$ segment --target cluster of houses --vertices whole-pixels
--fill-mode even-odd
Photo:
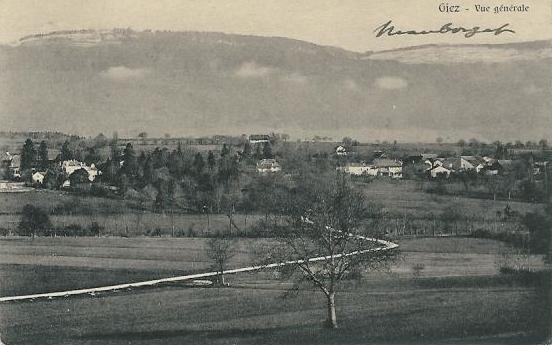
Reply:
[[[21,172],[20,168],[21,162],[21,156],[18,154],[11,154],[10,152],[6,152],[1,155],[1,161],[2,167],[6,170],[6,174],[16,179],[21,177]]]
[[[385,158],[377,158],[372,161],[372,163],[361,162],[359,163],[349,163],[342,167],[338,167],[337,170],[342,171],[351,175],[360,176],[378,176],[389,177],[395,179],[399,179],[403,177],[403,163],[402,161]]]
[[[492,175],[496,175],[512,166],[513,162],[512,160],[500,160],[489,157],[469,156],[450,157],[446,158],[439,157],[435,154],[421,154],[423,161],[426,166],[427,175],[433,178],[442,177],[448,177],[452,174],[459,172],[473,171],[478,174]]]
[[[97,176],[101,175],[101,172],[94,164],[88,165],[86,163],[75,160],[65,160],[58,163],[61,169],[61,172],[67,177],[62,184],[61,187],[70,187],[70,179],[71,175],[80,170],[86,171],[89,181],[93,182]],[[18,154],[12,154],[6,151],[0,158],[2,167],[8,177],[12,180],[17,180],[21,179],[21,156]],[[39,185],[43,184],[47,174],[47,171],[33,169],[31,175],[31,183],[34,185]]]
[[[351,162],[337,168],[337,169],[354,176],[383,176],[398,179],[403,178],[403,164],[423,164],[426,175],[431,178],[447,178],[457,173],[467,172],[471,172],[482,175],[500,175],[507,171],[511,170],[516,161],[508,159],[497,159],[485,156],[472,156],[464,155],[453,157],[441,157],[436,154],[421,154],[404,158],[404,163],[400,160],[387,158],[385,154],[380,151],[373,152],[375,157],[371,163],[363,162]],[[544,173],[547,168],[548,162],[535,162],[531,161],[530,165],[534,176]],[[336,156],[348,156],[347,149],[342,146],[338,146],[335,150]]]

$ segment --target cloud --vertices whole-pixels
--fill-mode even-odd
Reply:
[[[260,78],[268,76],[276,72],[276,69],[271,67],[265,66],[260,65],[254,62],[245,62],[235,71],[235,75],[242,78]]]
[[[432,64],[436,63],[441,64],[468,63],[496,63],[539,60],[548,58],[552,58],[552,48],[544,48],[531,50],[527,49],[501,48],[478,46],[437,46],[435,47],[425,47],[410,49],[403,49],[392,51],[378,52],[368,55],[365,59],[378,60],[392,60],[408,64]]]
[[[348,78],[343,81],[343,86],[347,89],[351,91],[358,91],[360,88],[356,81],[352,79]]]
[[[542,88],[537,87],[535,84],[529,84],[522,88],[522,90],[525,94],[530,95],[538,94],[542,92],[543,91]]]
[[[282,82],[287,82],[293,84],[303,85],[307,83],[309,79],[305,76],[299,73],[293,72],[294,73],[287,74],[281,77]]]
[[[381,77],[376,79],[374,83],[375,86],[382,89],[386,89],[390,90],[401,89],[405,88],[408,86],[408,82],[404,79],[399,77],[389,76],[385,76],[387,77]]]
[[[108,69],[99,73],[104,78],[117,82],[129,80],[142,79],[150,71],[147,69],[139,68],[135,69],[129,68],[125,66],[116,66],[108,68]]]

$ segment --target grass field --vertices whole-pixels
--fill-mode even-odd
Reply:
[[[414,214],[418,217],[432,214],[439,215],[447,208],[453,207],[458,210],[467,217],[475,219],[492,220],[497,218],[497,211],[503,211],[506,205],[510,205],[512,211],[516,211],[522,214],[533,211],[542,209],[542,205],[538,204],[512,201],[495,201],[487,199],[478,199],[462,197],[448,196],[442,196],[423,192],[420,188],[419,182],[407,180],[400,180],[392,181],[384,179],[377,179],[370,183],[362,184],[362,189],[368,199],[383,206],[391,212]]]
[[[400,242],[404,259],[393,266],[391,273],[379,272],[364,274],[362,281],[346,281],[338,295],[339,330],[330,332],[320,328],[325,316],[324,301],[317,291],[304,290],[295,298],[281,299],[289,284],[275,279],[270,272],[229,276],[231,288],[187,288],[180,285],[133,291],[125,291],[94,297],[83,297],[0,304],[0,335],[6,344],[333,344],[394,344],[403,343],[460,344],[469,338],[481,344],[503,343],[520,344],[537,341],[533,334],[543,313],[542,292],[533,286],[517,283],[497,275],[493,258],[506,249],[503,244],[489,240],[462,238],[407,239]],[[41,292],[146,279],[206,270],[210,265],[204,254],[202,239],[134,238],[38,238],[34,240],[11,238],[0,240],[0,294]],[[230,265],[238,267],[250,262],[249,249],[252,240],[240,241],[240,250]],[[410,266],[421,262],[426,266],[421,277],[413,278]]]
[[[35,191],[24,193],[0,193],[0,228],[14,231],[19,223],[21,210],[24,205],[29,203],[40,207],[50,212],[53,226],[59,229],[76,224],[85,228],[96,222],[103,228],[102,235],[139,236],[158,228],[163,235],[170,235],[174,229],[176,236],[201,235],[210,232],[229,230],[229,222],[227,216],[222,214],[205,215],[201,214],[160,214],[149,211],[140,211],[130,206],[127,201],[93,197],[81,197],[64,192],[54,191]],[[502,212],[507,205],[522,215],[528,212],[542,209],[543,205],[530,203],[498,201],[460,197],[442,196],[424,193],[414,181],[406,181],[376,180],[369,184],[358,184],[370,200],[382,206],[393,219],[385,223],[386,231],[393,233],[400,227],[403,217],[409,217],[407,234],[423,232],[430,235],[434,230],[438,233],[448,233],[452,231],[433,221],[448,209],[457,210],[471,222],[460,225],[472,229],[484,229],[492,231],[516,231],[519,225],[514,221],[507,221],[497,218],[497,212]],[[261,216],[237,214],[233,217],[235,224],[243,231],[249,231]]]

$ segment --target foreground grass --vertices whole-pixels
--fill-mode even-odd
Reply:
[[[459,343],[470,337],[514,335],[517,344],[537,342],[536,322],[544,313],[538,292],[534,288],[525,286],[507,286],[497,281],[495,285],[483,287],[475,281],[457,288],[454,281],[450,281],[448,289],[420,287],[414,280],[402,281],[398,288],[393,282],[377,286],[368,282],[347,288],[338,295],[338,314],[341,328],[331,332],[321,328],[325,313],[324,299],[315,291],[305,291],[295,298],[282,299],[283,287],[275,283],[261,288],[241,287],[219,289],[169,288],[118,293],[101,297],[86,297],[5,304],[0,305],[0,330],[3,340],[9,344],[273,344],[334,344]],[[250,283],[254,283],[256,277],[250,276]]]
[[[526,344],[537,343],[547,308],[544,288],[536,281],[520,280],[510,276],[478,275],[493,267],[491,257],[504,248],[495,241],[475,239],[440,238],[401,241],[401,245],[406,251],[407,261],[395,268],[398,272],[368,274],[360,281],[347,281],[342,287],[337,300],[340,329],[330,332],[322,328],[325,312],[324,298],[316,291],[304,290],[295,298],[281,299],[289,284],[278,281],[271,271],[230,276],[231,288],[186,288],[180,285],[103,294],[95,297],[87,296],[0,304],[0,334],[5,344],[307,344],[395,344],[399,343],[456,344],[469,343],[492,344]],[[0,290],[7,292],[40,292],[148,279],[187,272],[194,268],[208,269],[210,263],[205,259],[202,239],[138,238],[38,238],[34,240],[13,238],[0,241],[0,281]],[[240,266],[249,261],[248,242],[242,242],[240,251],[231,265]],[[427,265],[420,277],[414,278],[408,267],[419,261]],[[456,271],[456,277],[445,276]]]
[[[40,293],[109,285],[154,279],[207,271],[211,269],[211,262],[206,256],[205,244],[207,240],[196,238],[141,238],[95,237],[89,238],[43,237],[32,240],[28,238],[8,237],[0,240],[0,296]],[[401,258],[391,266],[391,272],[377,272],[364,275],[366,280],[376,280],[394,278],[412,278],[414,274],[414,265],[422,265],[416,274],[421,278],[450,276],[462,277],[469,276],[493,275],[498,273],[497,261],[501,258],[499,253],[507,250],[502,243],[493,240],[469,238],[424,238],[400,240]],[[240,239],[235,255],[228,265],[233,268],[247,266],[255,260],[252,251],[259,239]],[[542,260],[538,257],[531,257],[529,263],[538,268],[542,267]]]

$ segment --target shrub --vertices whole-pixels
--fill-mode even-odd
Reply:
[[[152,229],[150,229],[146,230],[145,234],[146,236],[155,237],[161,237],[162,231],[161,229],[157,227],[158,228]]]
[[[27,203],[23,208],[20,222],[18,226],[17,232],[19,235],[28,236],[34,237],[34,236],[44,232],[52,226],[49,217],[47,213],[41,209]]]
[[[493,232],[488,230],[482,229],[478,229],[471,232],[470,237],[488,239],[492,239],[504,242],[509,244],[517,248],[528,248],[529,237],[527,234],[519,232],[505,232],[507,231],[499,232]]]
[[[96,222],[94,222],[89,226],[88,231],[91,236],[99,236],[103,227],[102,227]]]
[[[522,223],[526,226],[529,231],[529,247],[533,253],[543,254],[547,254],[549,250],[552,234],[552,217],[548,215],[539,213],[528,213],[522,218]]]

